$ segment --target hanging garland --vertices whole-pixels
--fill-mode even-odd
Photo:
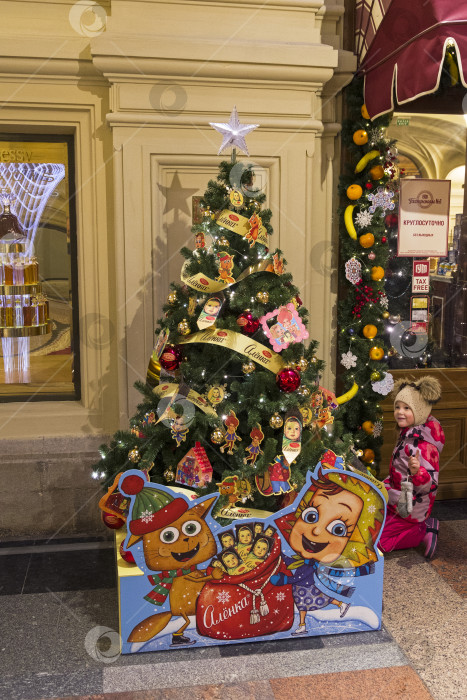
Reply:
[[[348,118],[343,126],[342,139],[347,152],[346,172],[340,177],[339,191],[342,203],[340,214],[340,275],[343,292],[338,312],[339,329],[339,361],[344,370],[342,376],[345,391],[357,384],[358,390],[351,402],[343,406],[344,420],[347,429],[355,435],[355,448],[371,473],[378,474],[381,443],[382,411],[380,402],[391,389],[393,381],[386,362],[388,349],[384,336],[386,323],[389,317],[388,300],[385,291],[385,271],[389,257],[388,234],[385,222],[396,206],[398,193],[395,164],[397,153],[394,142],[384,137],[386,127],[390,124],[391,115],[378,118],[371,121],[363,101],[363,81],[356,78],[346,92]]]

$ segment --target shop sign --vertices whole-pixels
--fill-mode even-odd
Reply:
[[[449,220],[450,190],[451,184],[449,180],[403,179],[400,183],[400,202],[398,244],[398,257],[447,257]]]
[[[414,260],[413,263],[412,286],[412,292],[420,294],[429,293],[430,276],[429,273],[429,260]]]
[[[410,119],[408,118],[397,118],[396,125],[399,126],[409,126],[410,122]]]

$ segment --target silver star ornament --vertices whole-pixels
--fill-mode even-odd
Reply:
[[[236,107],[235,105],[231,113],[229,123],[209,123],[212,127],[223,135],[223,141],[217,155],[220,155],[229,145],[240,148],[247,156],[249,154],[245,140],[245,136],[260,125],[248,124],[240,124]]]

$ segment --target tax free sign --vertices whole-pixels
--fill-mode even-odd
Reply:
[[[450,188],[451,184],[449,180],[404,179],[400,180],[400,201],[398,243],[398,257],[447,257],[450,201]]]

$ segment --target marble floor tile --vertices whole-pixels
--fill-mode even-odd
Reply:
[[[252,681],[236,684],[192,686],[184,688],[175,688],[134,691],[101,694],[93,696],[71,696],[62,698],[59,700],[275,700],[275,696],[268,681]]]
[[[442,578],[462,597],[467,597],[467,521],[462,520],[460,521],[449,521],[441,523],[438,540],[438,547],[431,564]]]
[[[467,676],[465,672],[465,631],[467,627],[467,603],[437,572],[435,568],[415,551],[407,550],[387,555],[385,563],[385,577],[383,597],[383,621],[386,628],[407,656],[413,667],[423,680],[435,700],[464,700],[467,696]]]
[[[416,673],[407,665],[397,667],[372,669],[364,671],[343,672],[284,679],[271,679],[270,683],[276,700],[343,700],[386,700],[391,697],[400,700],[432,700],[432,697]]]
[[[283,678],[333,672],[337,668],[348,670],[370,669],[391,666],[407,666],[407,660],[405,656],[394,643],[385,643],[374,646],[363,645],[347,648],[345,655],[336,650],[323,648],[260,654],[255,654],[237,660],[231,657],[221,657],[214,663],[206,664],[196,663],[196,650],[193,650],[192,662],[187,673],[187,664],[176,663],[168,661],[156,664],[137,665],[122,667],[117,664],[110,665],[103,670],[104,678],[104,693],[179,687],[207,684],[213,685],[226,684],[234,684],[275,678],[279,673]]]

